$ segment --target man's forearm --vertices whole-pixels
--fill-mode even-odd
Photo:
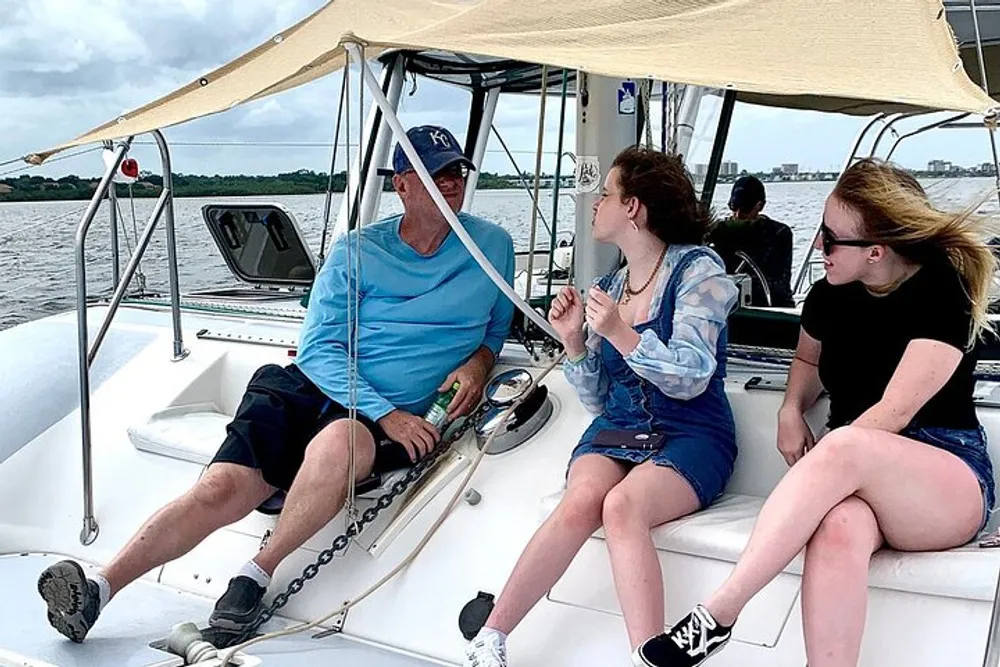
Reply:
[[[475,361],[481,364],[481,366],[487,374],[491,371],[495,363],[495,358],[491,349],[485,345],[481,345],[477,351],[470,357],[470,361]]]

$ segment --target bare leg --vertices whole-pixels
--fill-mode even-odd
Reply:
[[[274,533],[264,548],[253,558],[258,566],[271,575],[280,562],[335,517],[343,507],[346,497],[350,458],[350,419],[341,419],[327,425],[307,446],[303,463],[289,491]],[[373,437],[366,427],[357,422],[355,439],[356,480],[363,479],[371,473],[375,453]]]
[[[856,496],[851,496],[836,506],[828,513],[807,545],[802,587],[803,618],[807,659],[809,667],[856,667],[859,657],[866,616],[868,571],[871,554],[881,546],[882,538],[874,513],[868,504]]]
[[[625,476],[625,469],[621,464],[599,455],[582,455],[570,468],[567,489],[559,505],[534,535],[523,552],[498,599],[495,607],[485,625],[505,633],[510,633],[538,601],[559,579],[583,544],[601,525],[602,505],[609,490]]]
[[[214,463],[190,490],[155,513],[139,530],[101,573],[110,585],[112,595],[147,572],[187,553],[214,531],[245,516],[273,493],[275,489],[266,483],[258,470],[230,463]]]
[[[907,550],[941,550],[965,543],[975,536],[982,518],[983,502],[977,479],[969,467],[957,457],[945,451],[888,432],[846,426],[830,433],[786,474],[763,506],[746,549],[728,579],[705,604],[708,609],[724,626],[732,624],[748,601],[780,572],[805,547],[828,512],[846,498],[856,494],[871,506],[887,541],[892,547]]]
[[[603,505],[603,522],[618,596],[625,621],[630,643],[633,649],[646,639],[664,632],[664,599],[662,574],[656,550],[651,538],[650,529],[663,523],[691,513],[699,509],[700,501],[689,483],[674,469],[647,462],[631,471],[628,476],[608,493]]]

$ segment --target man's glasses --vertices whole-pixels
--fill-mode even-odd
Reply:
[[[469,169],[467,165],[463,163],[458,163],[444,168],[434,174],[433,179],[436,181],[444,179],[449,180],[465,180],[469,173]]]
[[[860,239],[837,239],[829,228],[823,223],[820,228],[822,248],[824,255],[831,255],[835,246],[868,247],[875,244],[871,241]]]

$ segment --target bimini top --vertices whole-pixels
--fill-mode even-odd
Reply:
[[[941,0],[611,0],[336,0],[244,55],[152,103],[114,119],[62,145],[39,152],[32,159],[38,162],[67,147],[140,134],[212,114],[304,84],[345,67],[345,42],[356,41],[365,47],[368,59],[392,49],[468,54],[482,60],[496,59],[538,64],[624,78],[645,78],[740,91],[748,101],[786,106],[867,113],[882,107],[986,112],[996,105],[967,75]]]

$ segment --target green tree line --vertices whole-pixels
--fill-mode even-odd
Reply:
[[[267,176],[251,175],[194,175],[178,173],[172,175],[175,197],[204,197],[313,194],[326,192],[329,182],[328,174],[309,170],[301,170],[293,172]],[[48,201],[53,200],[90,200],[100,180],[69,175],[55,179],[38,176],[23,175],[18,177],[0,180],[0,202]],[[161,176],[142,171],[138,181],[130,186],[134,197],[157,197],[162,190],[163,180]],[[478,182],[477,189],[503,189],[521,187],[517,175],[505,175],[481,172]],[[333,192],[344,193],[347,181],[345,171],[333,175]],[[116,184],[118,197],[128,197],[130,189],[128,185]],[[392,190],[391,179],[385,178],[386,191]],[[526,174],[524,179],[531,184],[531,176]]]

